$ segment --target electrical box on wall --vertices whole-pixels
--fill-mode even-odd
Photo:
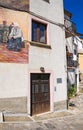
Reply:
[[[60,84],[62,83],[62,78],[57,78],[57,83]]]

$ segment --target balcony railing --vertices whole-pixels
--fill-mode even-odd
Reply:
[[[73,53],[71,47],[70,49],[70,45],[69,47],[67,43],[66,50],[66,56],[69,57],[73,57]]]
[[[78,65],[78,61],[68,60],[67,63],[67,67],[77,67]]]
[[[65,34],[66,32],[66,37],[68,37],[72,36],[72,33],[76,31],[76,26],[74,22],[70,21],[70,20],[65,18],[64,21],[66,31]]]

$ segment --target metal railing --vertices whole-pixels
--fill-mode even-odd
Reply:
[[[64,18],[64,23],[67,30],[71,32],[75,32],[76,30],[76,24],[70,20],[66,18]]]
[[[77,67],[78,65],[78,61],[71,60],[67,60],[67,67]]]

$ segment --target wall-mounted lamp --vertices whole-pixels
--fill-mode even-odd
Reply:
[[[45,68],[44,67],[40,67],[40,71],[44,73],[45,72]]]

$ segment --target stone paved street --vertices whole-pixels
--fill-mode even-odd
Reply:
[[[45,114],[32,117],[32,121],[28,122],[23,122],[17,123],[19,122],[15,123],[16,122],[12,123],[4,123],[0,124],[0,130],[83,130],[83,94],[81,95],[80,95],[74,98],[69,102],[71,102],[75,103],[75,106],[73,107],[69,107],[69,110],[67,111],[52,113]]]
[[[8,123],[0,124],[0,130],[83,130],[83,112],[82,114],[74,115],[73,116],[61,117],[53,119],[36,122],[26,123]]]

